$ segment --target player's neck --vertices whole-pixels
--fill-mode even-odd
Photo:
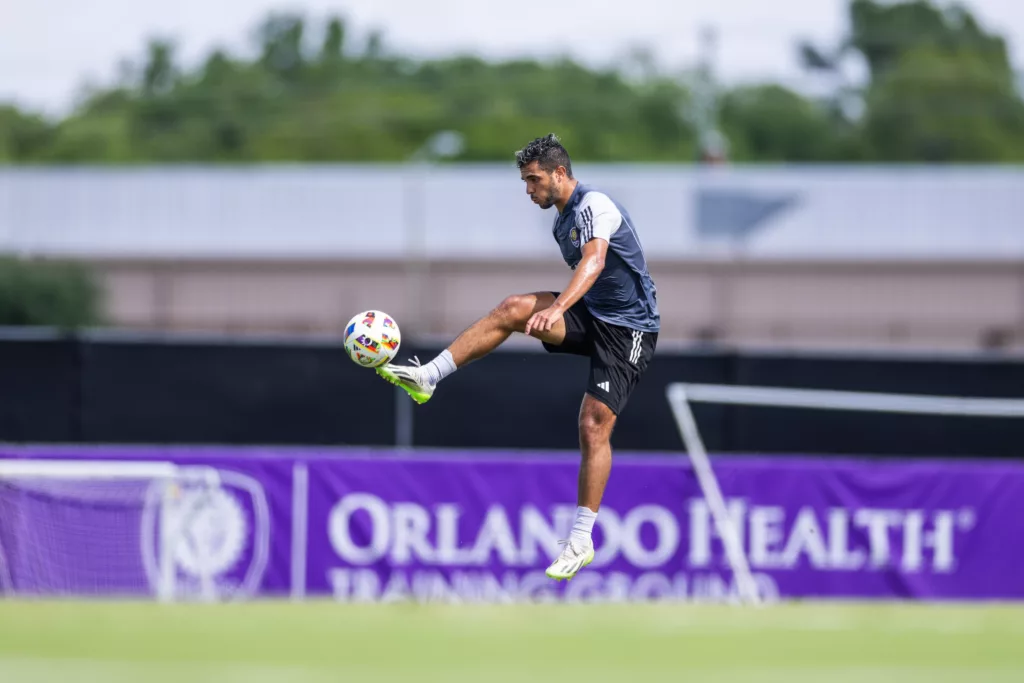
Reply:
[[[555,202],[555,206],[559,213],[563,213],[566,206],[569,202],[578,184],[578,180],[574,179],[569,181],[567,187],[563,193]]]

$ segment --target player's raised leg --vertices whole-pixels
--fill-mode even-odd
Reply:
[[[546,571],[547,576],[556,580],[570,579],[581,569],[591,563],[594,558],[592,531],[610,474],[612,459],[611,436],[616,420],[616,414],[605,404],[587,393],[582,403],[579,419],[581,458],[578,483],[577,512],[569,538],[564,543],[563,550]]]
[[[527,322],[534,313],[551,307],[555,301],[555,295],[550,292],[538,292],[524,295],[515,295],[508,297],[485,317],[479,320],[458,336],[447,350],[450,354],[456,366],[461,367],[488,354],[502,344],[514,332],[523,333]],[[559,320],[551,331],[543,332],[531,331],[531,336],[556,345],[565,337],[564,321]]]
[[[556,296],[550,291],[509,296],[485,316],[474,323],[457,337],[451,345],[429,363],[405,366],[392,363],[376,369],[379,375],[406,390],[415,401],[423,403],[430,399],[438,382],[459,368],[488,354],[506,341],[511,334],[524,331],[527,323],[532,315],[553,305]],[[564,321],[559,320],[549,331],[531,330],[531,336],[554,345],[560,344],[565,335]]]

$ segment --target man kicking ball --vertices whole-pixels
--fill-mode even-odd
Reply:
[[[529,198],[543,209],[557,208],[552,234],[573,274],[564,292],[537,292],[511,296],[457,337],[451,345],[428,364],[404,366],[392,364],[377,368],[378,374],[406,390],[417,403],[429,401],[441,379],[496,349],[515,331],[540,339],[548,352],[583,355],[590,358],[589,377],[579,416],[579,434],[582,456],[578,485],[577,512],[569,539],[562,541],[564,548],[545,573],[554,580],[570,579],[594,558],[592,531],[611,469],[612,452],[610,438],[615,423],[654,354],[660,325],[656,291],[635,226],[626,210],[607,195],[574,179],[569,154],[553,134],[533,141],[515,155]]]

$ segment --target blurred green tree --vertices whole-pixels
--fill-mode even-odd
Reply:
[[[722,100],[720,116],[723,129],[730,141],[732,158],[738,160],[754,160],[762,162],[826,162],[840,158],[842,154],[838,123],[825,107],[779,85],[763,85],[739,88],[727,93]]]
[[[849,7],[850,34],[831,50],[803,44],[800,48],[805,67],[837,75],[835,109],[840,109],[840,100],[859,93],[863,112],[848,121],[858,129],[855,157],[870,161],[899,162],[1007,162],[1024,160],[1024,106],[1004,38],[985,31],[967,9],[958,5],[944,7],[922,0],[892,4],[873,0],[852,0]],[[868,67],[869,82],[858,90],[842,83],[841,66],[849,54],[859,55]]]
[[[206,60],[190,68],[178,62],[174,43],[156,38],[147,44],[138,64],[127,64],[117,85],[90,94],[66,117],[52,123],[11,106],[0,107],[0,162],[123,163],[323,161],[405,161],[438,131],[455,130],[465,137],[461,160],[509,160],[511,152],[531,138],[549,132],[560,133],[580,161],[688,162],[696,157],[697,144],[690,92],[680,76],[659,73],[651,56],[640,53],[610,69],[591,69],[569,59],[488,61],[470,55],[420,61],[393,53],[378,30],[354,40],[343,18],[332,16],[316,28],[302,15],[272,13],[253,32],[255,56],[247,60],[215,49]],[[962,7],[943,8],[926,0],[893,3],[870,0],[850,0],[848,34],[831,47],[800,44],[800,55],[807,68],[823,75],[832,93],[816,98],[771,82],[720,90],[718,118],[736,160],[751,162],[901,161],[1021,161],[1024,157],[1024,109],[1004,39],[986,30]],[[844,66],[852,55],[868,66],[864,83],[849,83]]]
[[[0,104],[0,163],[24,162],[38,159],[52,142],[54,131],[53,127],[41,117],[23,112],[12,106]]]
[[[922,48],[917,52],[906,55],[873,84],[868,93],[866,114],[863,123],[863,144],[868,158],[883,161],[910,162],[1012,162],[1024,159],[1024,103],[1006,80],[1000,77],[980,55],[954,55],[931,48]]]
[[[88,268],[82,264],[42,261],[5,256],[0,258],[0,326],[45,326],[69,330],[101,324],[103,319],[103,298],[101,288]]]

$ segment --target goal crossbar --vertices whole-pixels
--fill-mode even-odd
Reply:
[[[178,475],[180,469],[171,463],[161,462],[133,462],[62,460],[20,460],[0,459],[0,478],[16,478],[20,477],[66,479],[109,480],[170,478]]]
[[[170,479],[195,482],[201,481],[215,486],[220,480],[214,468],[202,466],[178,465],[170,462],[158,461],[74,460],[44,459],[8,459],[0,458],[0,479],[12,479],[21,478],[44,479],[105,480]]]
[[[671,409],[699,483],[726,551],[726,556],[735,578],[740,600],[754,605],[760,602],[757,586],[742,545],[739,529],[729,515],[690,405],[697,402],[739,405],[937,415],[1001,418],[1024,418],[1024,400],[920,395],[707,384],[671,383],[666,390]]]
[[[1024,418],[1024,399],[978,398],[822,390],[707,384],[676,383],[668,386],[668,400],[674,404],[679,401],[759,406],[920,414]]]

